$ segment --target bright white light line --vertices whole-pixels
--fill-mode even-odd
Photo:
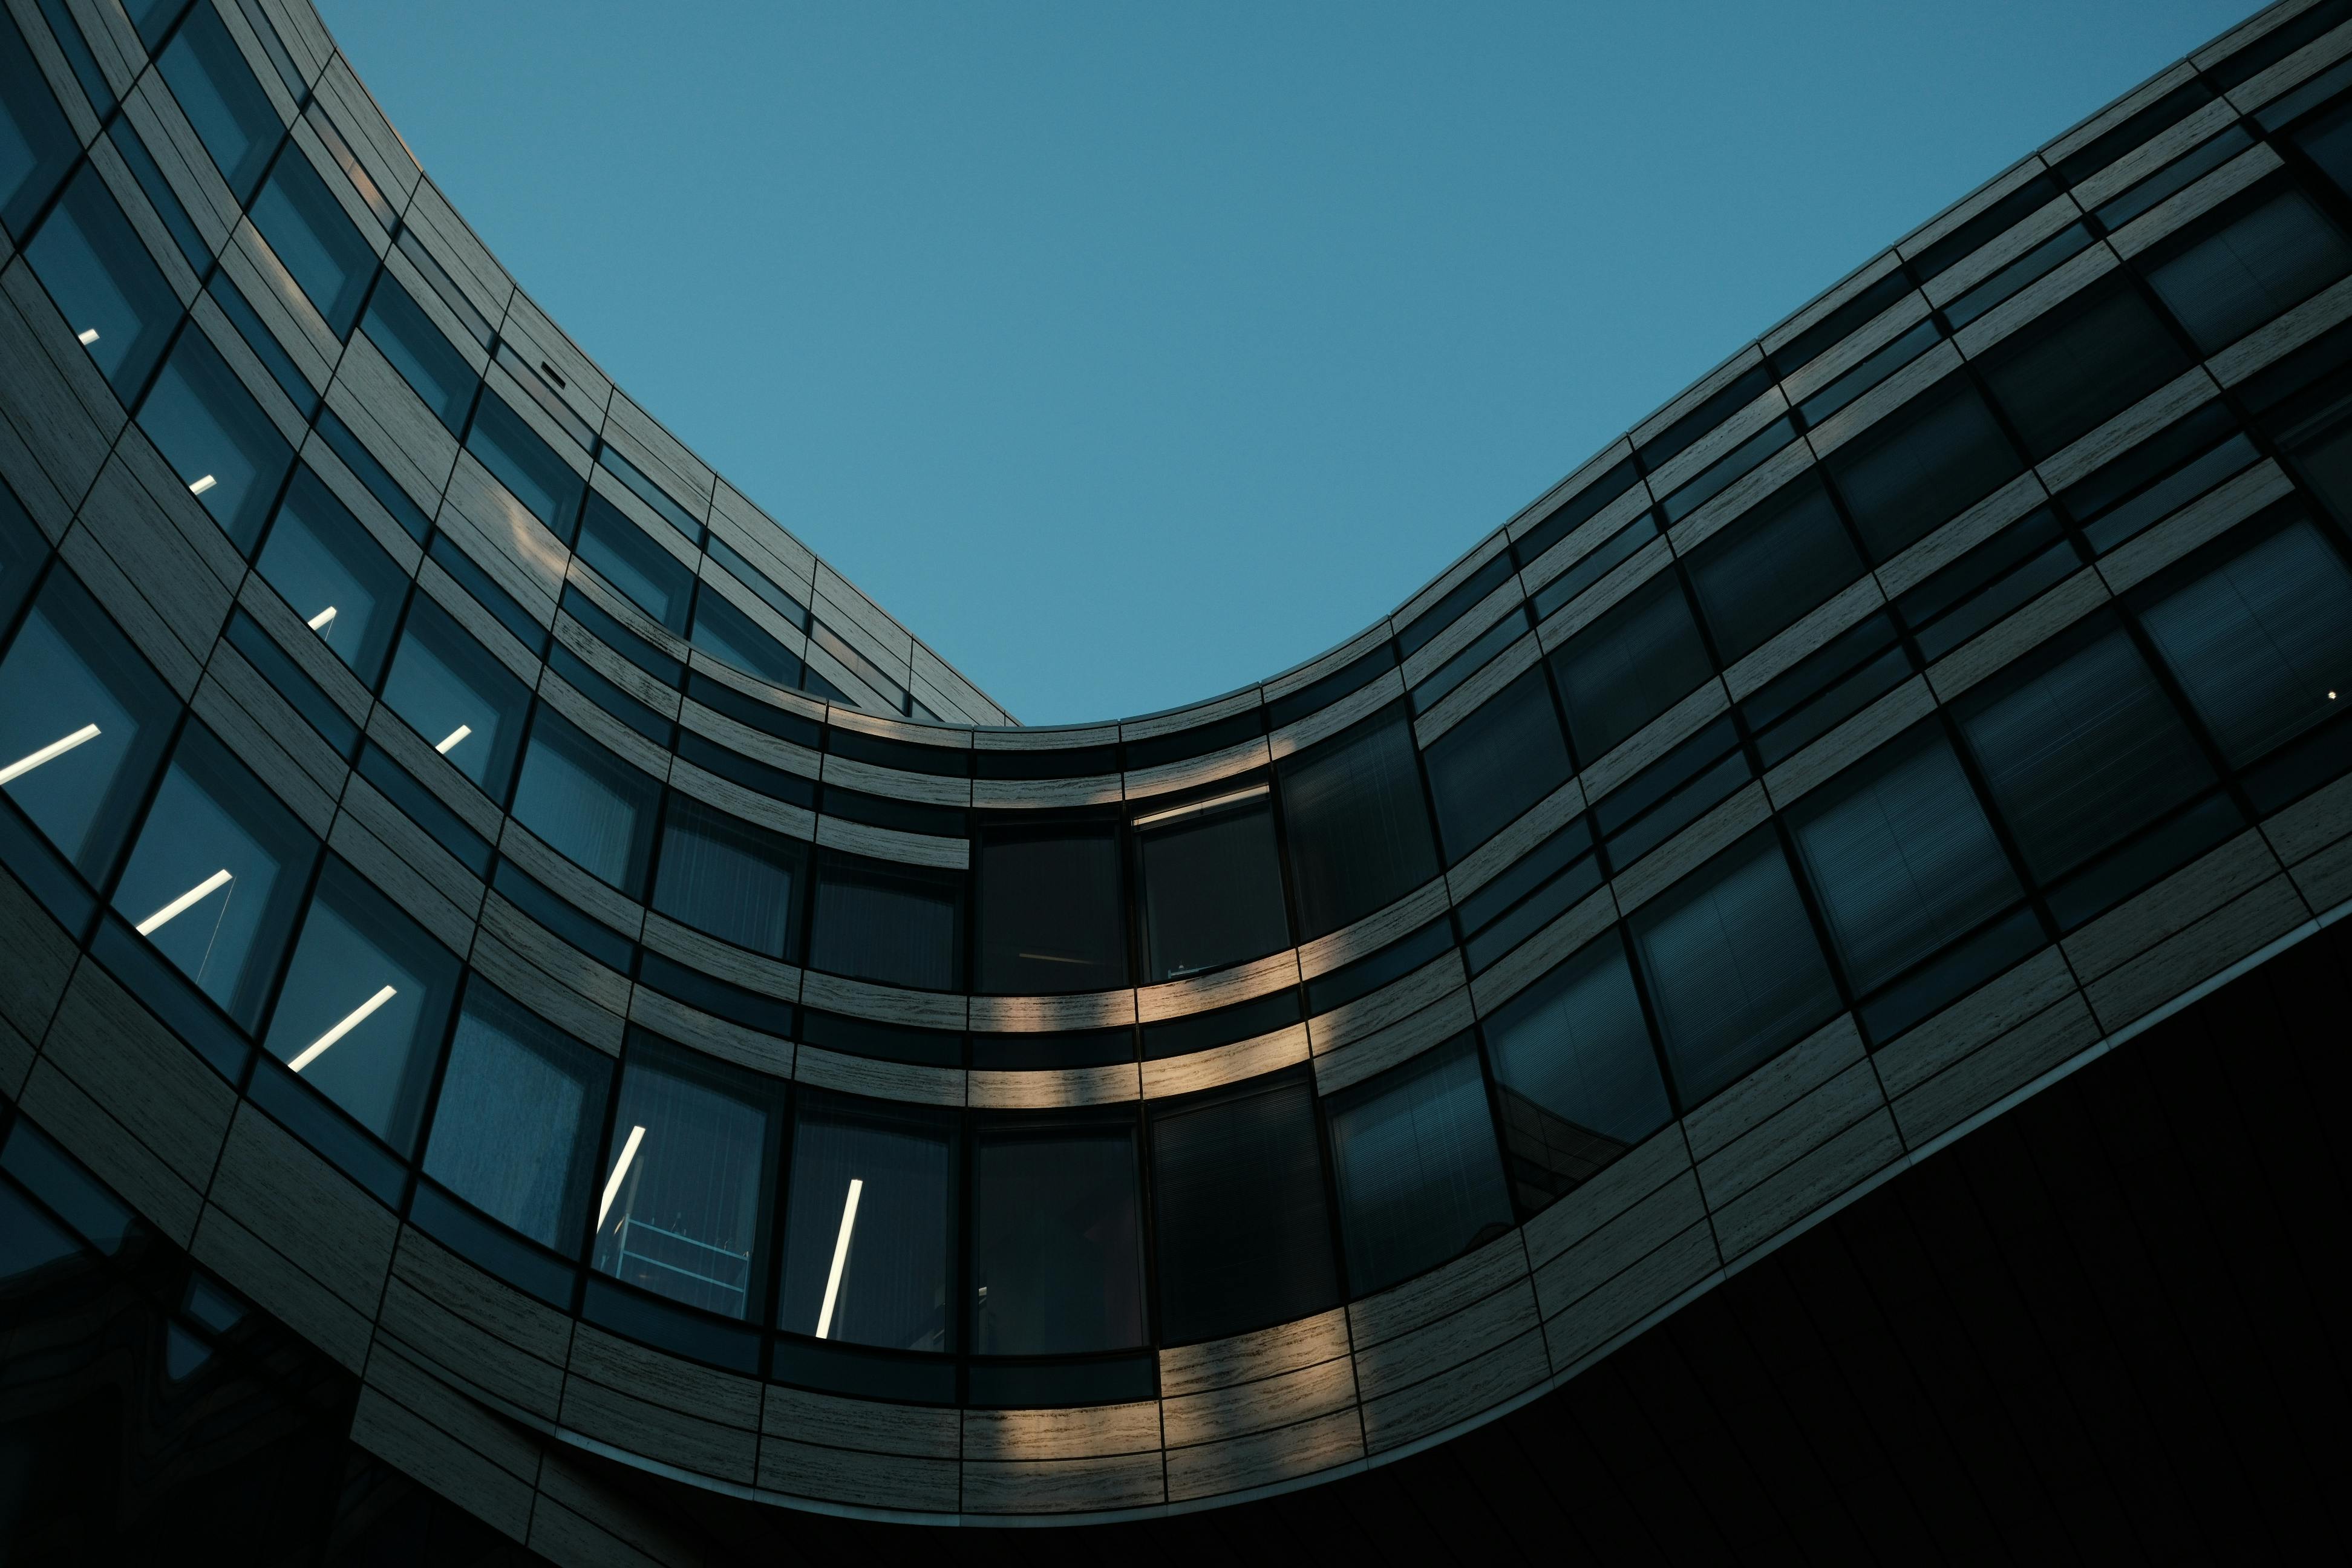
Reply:
[[[330,605],[306,622],[309,627],[314,631],[321,632],[333,622],[337,613],[335,606]]]
[[[86,346],[95,343],[100,338],[100,332],[96,328],[83,330],[78,336],[78,340],[82,345]]]
[[[600,1230],[607,1216],[624,1179],[644,1139],[646,1129],[640,1125],[633,1127],[604,1191],[599,1210],[598,1226]]]
[[[469,725],[460,724],[447,736],[435,746],[436,752],[446,755],[472,732]]]
[[[200,496],[215,487],[217,480],[215,475],[207,474],[190,483],[189,489],[192,495]]]
[[[139,923],[135,929],[142,936],[148,935],[205,898],[210,893],[232,879],[232,873],[223,868]]]
[[[396,994],[396,987],[385,984],[291,1060],[289,1065],[292,1071],[299,1073]]]
[[[849,1184],[842,1219],[821,1309],[815,1337],[822,1339],[827,1338],[845,1268],[863,1186],[862,1178],[853,1178]]]
[[[91,723],[0,769],[0,785],[4,785],[100,735],[101,731],[97,724]]]

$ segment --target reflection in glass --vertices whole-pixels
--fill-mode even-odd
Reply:
[[[268,179],[250,205],[248,217],[338,339],[349,334],[375,268],[376,256],[297,145],[278,160]]]
[[[1560,786],[1572,770],[1542,669],[1528,669],[1479,709],[1445,731],[1423,753],[1447,861],[1453,864]]]
[[[338,858],[331,858],[312,899],[271,1019],[267,1047],[298,1075],[404,1155],[411,1149],[458,977],[459,961]]]
[[[443,334],[396,277],[388,272],[378,280],[369,300],[362,328],[372,342],[453,435],[462,429],[478,382],[468,362]]]
[[[694,581],[690,570],[603,496],[592,492],[587,500],[575,548],[582,560],[657,623],[677,634],[686,634]]]
[[[1474,1038],[1467,1034],[1325,1100],[1351,1294],[1367,1295],[1446,1261],[1508,1228],[1512,1215]]]
[[[796,925],[807,860],[807,847],[799,841],[750,823],[686,795],[671,794],[666,816],[653,903],[658,911],[722,940],[788,962],[797,961]]]
[[[197,5],[157,62],[173,97],[202,141],[240,205],[250,196],[284,131],[273,107],[214,7]]]
[[[1146,811],[1132,820],[1138,868],[1138,892],[1148,982],[1165,981],[1267,954],[1289,944],[1268,787],[1261,784],[1181,806]]]
[[[1713,668],[1678,583],[1669,571],[1651,580],[1605,613],[1551,656],[1576,753],[1587,766],[1693,691],[1711,675]]]
[[[1135,1132],[1131,1123],[1079,1121],[1056,1127],[996,1127],[976,1132],[971,1250],[971,1348],[976,1353],[1013,1355],[1073,1353],[1118,1349],[1144,1342],[1143,1269]]]
[[[1632,928],[1664,1037],[1668,1059],[1685,1106],[1696,1105],[1832,1017],[1841,1004],[1778,840],[1767,825],[1644,905],[1633,916]]]
[[[925,1351],[949,1350],[949,1302],[953,1263],[956,1144],[953,1112],[802,1090],[796,1102],[779,1324],[787,1331],[857,1344]]]
[[[705,585],[697,595],[690,639],[694,647],[777,686],[798,687],[803,682],[803,661],[715,589]]]
[[[530,689],[468,636],[445,610],[420,593],[414,596],[383,697],[387,706],[463,773],[496,799],[503,796],[520,742]]]
[[[610,1058],[564,1034],[478,978],[468,984],[466,1003],[454,1037],[423,1168],[425,1173],[467,1202],[526,1237],[569,1254],[574,1254],[611,1069]]]
[[[307,465],[297,468],[257,563],[263,577],[363,682],[372,686],[388,651],[408,576]]]
[[[653,777],[602,746],[543,703],[535,721],[514,797],[512,816],[543,841],[590,873],[633,898],[641,897],[648,861],[660,786]]]
[[[1663,1125],[1673,1114],[1620,937],[1613,932],[1590,943],[1488,1016],[1483,1025],[1496,1082],[1510,1180],[1521,1208],[1531,1212],[1563,1195]]]
[[[1156,1102],[1150,1115],[1155,1226],[1162,1343],[1196,1342],[1308,1316],[1337,1303],[1339,1294],[1310,1081],[1296,1076],[1184,1103]]]
[[[1426,882],[1439,868],[1409,720],[1402,701],[1339,736],[1285,760],[1277,765],[1291,868],[1303,939],[1311,940],[1371,912]]]
[[[297,912],[316,845],[296,818],[200,724],[188,724],[144,822],[114,895],[114,908],[194,983],[241,1025],[253,1027]]]
[[[1117,831],[1108,825],[1066,824],[985,828],[978,842],[975,902],[977,989],[999,994],[1040,994],[1106,990],[1126,982],[1126,948]]]
[[[612,1161],[598,1198],[594,1268],[603,1273],[689,1305],[733,1318],[750,1317],[759,1305],[761,1203],[773,1163],[776,1120],[761,1081],[633,1031],[614,1123]]]
[[[160,357],[182,310],[177,298],[110,195],[95,165],[85,163],[45,221],[26,252],[38,278],[119,398],[134,399]]]
[[[292,448],[200,330],[193,324],[181,336],[139,411],[139,424],[176,474],[242,553],[250,554],[292,458]]]
[[[533,514],[562,538],[570,539],[584,480],[499,395],[487,393],[478,398],[465,446],[504,487]]]
[[[169,689],[143,662],[69,573],[54,569],[0,663],[0,788],[90,882],[102,882],[164,751],[177,705]]]
[[[2024,896],[1983,811],[1939,727],[1925,724],[1801,798],[1790,814],[1799,850],[1855,991],[1871,992]]]

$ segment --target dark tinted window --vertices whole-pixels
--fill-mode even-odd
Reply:
[[[515,819],[583,868],[632,898],[642,898],[660,787],[656,779],[603,746],[543,704],[534,722],[511,808]]]
[[[575,549],[582,559],[657,623],[681,637],[688,631],[694,582],[690,569],[601,496],[591,494],[587,500]]]
[[[1066,1121],[1059,1126],[983,1129],[975,1134],[971,1257],[972,1351],[983,1354],[1053,1354],[1111,1350],[1141,1343],[1146,1336],[1142,1244],[1135,1131],[1130,1122]]]
[[[1685,697],[1711,675],[1712,667],[1679,583],[1670,570],[1656,576],[1580,633],[1551,656],[1577,755],[1587,766]]]
[[[1688,559],[1692,584],[1722,658],[1737,660],[1853,582],[1865,569],[1820,480],[1809,475],[1781,490],[1700,545]]]
[[[880,983],[939,991],[960,986],[962,873],[825,852],[820,855],[816,900],[812,929],[810,963],[820,970]]]
[[[1475,1040],[1466,1035],[1326,1100],[1350,1293],[1364,1296],[1436,1266],[1507,1230],[1513,1218]]]
[[[257,562],[260,574],[321,639],[364,682],[372,686],[386,657],[408,583],[406,574],[307,466],[298,467]]]
[[[1630,921],[1665,1038],[1666,1055],[1685,1106],[1704,1100],[1834,1016],[1841,1005],[1778,840],[1766,826],[1639,909]]]
[[[1457,860],[1563,784],[1572,770],[1542,669],[1528,669],[1473,713],[1454,725],[1430,747],[1424,758],[1448,863]]]
[[[1311,1083],[1296,1078],[1174,1106],[1155,1104],[1150,1121],[1161,1342],[1179,1344],[1217,1338],[1310,1315],[1336,1304],[1339,1295]]]
[[[2192,237],[2165,247],[2159,256],[2140,259],[2150,283],[2203,353],[2213,353],[2342,277],[2352,266],[2352,252],[2340,231],[2300,192],[2285,188]]]
[[[495,799],[502,799],[520,742],[530,689],[467,633],[438,605],[415,595],[383,691],[383,702],[455,767]]]
[[[807,848],[803,844],[683,795],[671,794],[667,810],[652,905],[660,912],[728,942],[787,962],[796,960],[800,902],[805,887]]]
[[[362,327],[372,342],[446,427],[454,433],[462,429],[478,382],[470,365],[398,280],[388,274],[380,279],[370,298]]]
[[[292,447],[200,330],[193,324],[183,333],[139,410],[139,424],[177,476],[242,553],[252,552],[292,458]]]
[[[1398,704],[1336,737],[1277,764],[1293,880],[1304,939],[1309,940],[1368,914],[1425,882],[1438,868],[1410,726]]]
[[[1164,981],[1270,953],[1290,944],[1268,792],[1262,784],[1177,807],[1145,812],[1133,819],[1146,984]]]
[[[1482,1024],[1496,1082],[1507,1162],[1515,1195],[1523,1212],[1532,1212],[1566,1194],[1666,1122],[1672,1112],[1647,1025],[1636,996],[1622,939],[1614,931],[1577,952],[1488,1016]]]
[[[424,1164],[424,1173],[492,1217],[543,1245],[575,1257],[612,1069],[607,1055],[578,1042],[476,977],[467,985],[465,1006],[452,1041]]]
[[[2102,286],[2043,321],[2029,325],[1979,363],[1989,385],[2035,462],[2051,456],[2186,369],[2190,360],[2148,305],[2126,286]]]
[[[211,155],[233,194],[241,205],[249,198],[283,132],[274,108],[212,5],[197,5],[157,62],[174,99]]]
[[[54,190],[79,152],[77,140],[13,20],[0,16],[0,220],[13,235],[21,236],[39,206]]]
[[[1638,481],[1633,459],[1628,457],[1514,542],[1513,554],[1522,567],[1530,563],[1570,532],[1613,502]]]
[[[1874,558],[1884,563],[2017,474],[2022,465],[1975,390],[1964,377],[1953,375],[1832,451],[1825,461]]]
[[[116,395],[127,403],[134,398],[163,353],[166,340],[182,315],[179,301],[92,165],[85,164],[42,225],[26,253],[36,273]]]
[[[1065,825],[983,828],[978,845],[975,900],[977,989],[994,994],[1035,994],[1106,990],[1127,982],[1118,833],[1111,825]]]
[[[316,171],[297,149],[291,149],[275,163],[268,178],[251,204],[250,216],[256,227],[337,337],[346,336],[358,313],[377,258]]]
[[[779,1323],[792,1331],[849,1343],[934,1352],[950,1349],[950,1301],[953,1294],[958,1143],[954,1113],[803,1090],[796,1098]]]
[[[560,536],[570,539],[584,480],[499,397],[487,394],[478,399],[466,446],[518,500]]]

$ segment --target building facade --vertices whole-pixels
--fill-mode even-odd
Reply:
[[[918,1523],[1063,1523],[1034,1552],[1344,1506],[1363,1519],[1545,1421],[1844,1247],[2067,1093],[2090,1114],[2244,1016],[2241,1054],[2319,1092],[2352,850],[2352,0],[2275,5],[2000,175],[1726,361],[1345,646],[1262,683],[1175,711],[1096,726],[1024,728],[631,403],[520,291],[418,168],[304,0],[7,0],[0,22],[0,1525],[55,1551],[250,1531],[284,1562],[531,1552],[557,1563],[719,1561],[768,1540],[930,1552]],[[2257,1320],[2323,1301],[2298,1262]],[[2343,1401],[2332,1371],[2289,1400],[2299,1420]]]

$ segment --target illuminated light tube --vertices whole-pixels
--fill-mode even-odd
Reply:
[[[334,621],[337,612],[335,606],[330,605],[308,621],[307,626],[315,632],[322,633]]]
[[[140,935],[147,936],[204,899],[211,892],[232,880],[232,872],[224,868],[215,872],[140,922],[135,929]]]
[[[1131,825],[1138,827],[1206,812],[1212,809],[1269,794],[1269,785],[1262,784],[1135,818]]]
[[[99,341],[100,334],[96,328],[83,330],[78,335],[78,340],[83,346],[89,346]]]
[[[188,488],[192,495],[201,496],[215,487],[218,481],[214,475],[207,474],[190,483]]]
[[[0,769],[0,785],[4,785],[100,735],[100,726],[91,723]]]
[[[641,1124],[633,1127],[604,1188],[599,1208],[598,1227],[602,1227],[628,1170],[640,1147],[646,1130]]]
[[[862,1178],[853,1178],[849,1184],[841,1222],[814,1337],[821,1339],[828,1338],[838,1291],[844,1273],[863,1186]]]
[[[473,732],[469,725],[460,724],[447,736],[436,745],[435,749],[437,752],[445,755]]]
[[[291,1060],[288,1065],[292,1071],[299,1073],[396,994],[396,987],[385,984]]]

